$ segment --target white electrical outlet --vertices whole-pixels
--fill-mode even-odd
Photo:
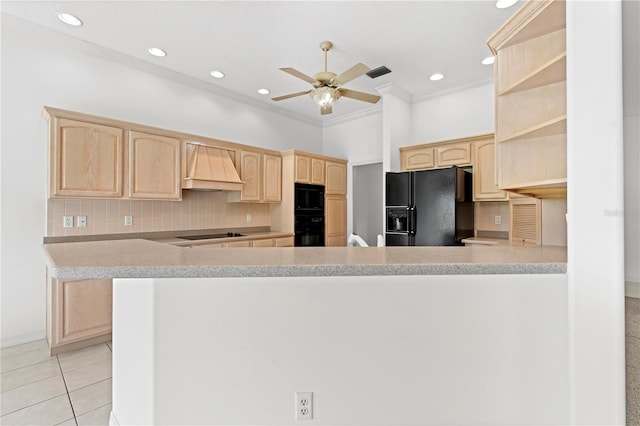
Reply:
[[[246,217],[246,222],[251,222],[252,220],[252,216],[251,214],[247,214]]]
[[[74,226],[73,223],[73,216],[63,216],[63,227],[66,228],[71,228]]]
[[[78,227],[86,227],[87,225],[87,217],[85,216],[77,216],[76,220],[77,226]]]
[[[313,392],[296,392],[295,395],[295,410],[296,408],[295,417],[296,420],[308,420],[313,419]]]
[[[132,226],[133,219],[132,216],[126,215],[128,216],[124,216],[124,225],[127,226]]]
[[[494,222],[496,225],[500,225],[501,223],[501,217],[500,215],[496,215],[494,218]]]

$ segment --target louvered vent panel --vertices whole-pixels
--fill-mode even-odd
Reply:
[[[512,239],[519,240],[523,240],[527,242],[537,242],[538,229],[537,228],[537,208],[536,204],[516,204],[512,206],[513,223],[512,232]]]

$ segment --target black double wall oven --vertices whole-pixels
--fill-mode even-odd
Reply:
[[[296,183],[295,186],[295,205],[294,210],[295,224],[294,228],[295,236],[295,241],[294,245],[297,247],[312,246],[324,246],[325,234],[325,229],[324,220],[325,216],[324,199],[324,186]]]

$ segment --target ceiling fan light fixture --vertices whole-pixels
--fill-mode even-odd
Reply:
[[[326,109],[332,107],[335,102],[340,98],[340,92],[338,89],[328,86],[322,86],[312,90],[310,94],[312,98],[322,109]]]

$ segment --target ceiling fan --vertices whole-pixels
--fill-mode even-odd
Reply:
[[[279,69],[285,72],[312,84],[314,88],[309,90],[290,94],[272,98],[273,102],[304,95],[309,93],[316,103],[320,106],[321,115],[332,114],[332,105],[342,96],[366,102],[375,103],[379,102],[380,96],[344,88],[340,87],[344,84],[370,71],[370,68],[360,62],[339,75],[332,72],[327,71],[327,53],[333,46],[332,42],[328,41],[324,41],[319,44],[325,56],[325,66],[324,71],[318,73],[311,77],[293,68],[287,67]]]

